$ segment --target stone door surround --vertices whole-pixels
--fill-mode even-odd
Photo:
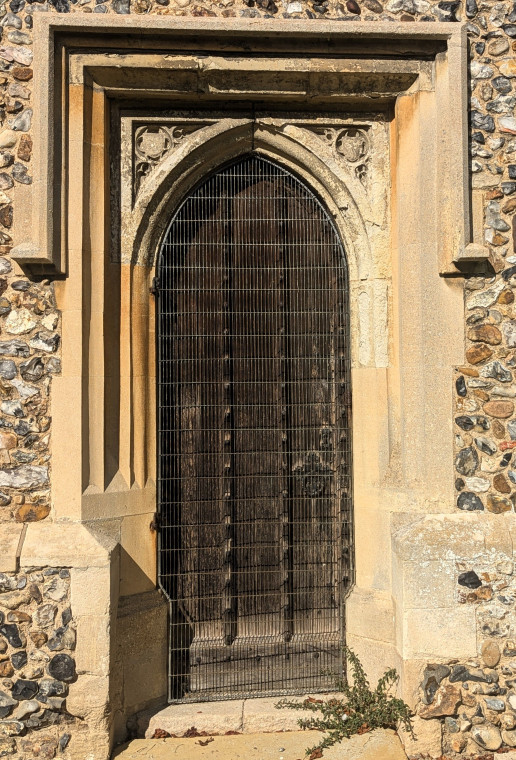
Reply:
[[[373,674],[387,662],[397,665],[410,690],[422,652],[414,644],[412,615],[402,589],[406,563],[400,547],[390,541],[397,511],[407,523],[428,512],[453,512],[452,443],[441,432],[449,429],[452,367],[463,362],[462,293],[458,277],[465,267],[485,260],[487,251],[471,239],[466,126],[467,41],[461,24],[358,23],[129,17],[40,14],[35,18],[34,184],[15,186],[14,259],[34,276],[53,276],[58,307],[62,310],[62,372],[52,383],[52,521],[29,524],[19,543],[13,544],[13,565],[71,567],[73,605],[85,614],[77,629],[77,669],[81,675],[69,694],[75,713],[92,726],[88,740],[104,748],[123,736],[128,715],[159,700],[166,691],[166,629],[163,604],[153,591],[156,578],[155,534],[148,529],[155,509],[155,428],[154,311],[149,291],[159,242],[176,204],[212,167],[252,149],[284,163],[303,178],[325,202],[341,235],[349,260],[352,294],[353,431],[356,527],[356,584],[347,604],[347,638]],[[432,638],[423,658],[454,656],[446,636]],[[364,176],[360,152],[371,148],[371,161]],[[336,143],[344,132],[354,139],[347,144]],[[438,313],[441,333],[429,329]],[[85,584],[96,590],[81,600]]]

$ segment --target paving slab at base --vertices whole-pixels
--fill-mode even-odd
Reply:
[[[144,739],[132,741],[114,751],[113,760],[171,760],[177,758],[183,760],[304,760],[307,748],[315,745],[321,740],[321,733],[313,731],[297,731],[285,733],[253,734],[243,734],[235,736],[216,736],[204,747],[198,743],[207,739],[192,738]],[[354,737],[324,751],[323,760],[408,760],[398,737],[393,731],[378,731]]]
[[[311,712],[287,709],[279,709],[275,707],[281,697],[170,705],[151,716],[145,731],[145,737],[149,739],[153,737],[156,729],[164,730],[171,734],[181,736],[193,726],[199,731],[206,731],[211,734],[224,734],[228,731],[237,731],[241,733],[288,731],[298,731],[298,718],[311,716]],[[327,699],[333,696],[341,697],[342,695],[318,694],[316,698]],[[293,701],[302,701],[305,697],[292,697]]]

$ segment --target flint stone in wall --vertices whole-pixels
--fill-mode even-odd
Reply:
[[[26,416],[23,408],[19,400],[4,400],[0,405],[0,410],[5,414],[9,416],[13,416],[18,418],[22,418]]]
[[[21,399],[24,400],[28,398],[31,398],[36,395],[40,392],[39,388],[28,384],[19,379],[13,379],[12,384],[16,389],[20,395]]]
[[[460,450],[455,460],[455,467],[460,474],[466,476],[473,476],[479,464],[479,460],[477,452],[471,447]]]
[[[68,688],[65,683],[54,679],[42,679],[39,684],[39,695],[40,701],[45,701],[52,697],[65,697],[68,692]]]
[[[61,616],[62,620],[62,625],[66,627],[71,620],[72,618],[72,613],[70,608],[69,607],[64,609]]]
[[[493,378],[501,382],[510,382],[513,380],[512,373],[498,361],[494,361],[485,365],[480,371],[480,376],[488,378]]]
[[[487,507],[489,511],[495,514],[501,514],[512,510],[512,501],[505,497],[494,494],[489,494],[487,498]]]
[[[481,430],[488,430],[490,426],[489,422],[486,417],[480,416],[474,416],[463,415],[455,417],[455,422],[462,430],[467,431],[474,429]]]
[[[21,702],[18,707],[14,712],[13,717],[18,720],[22,720],[28,716],[40,710],[40,705],[37,700],[27,700]]]
[[[68,592],[68,584],[66,580],[58,577],[55,577],[49,584],[45,586],[44,591],[44,595],[54,601],[59,602],[64,600]]]
[[[19,679],[13,685],[11,692],[13,698],[19,700],[30,700],[38,693],[38,683],[35,681]]]
[[[56,629],[52,636],[48,641],[48,648],[52,651],[60,651],[64,649],[74,650],[76,641],[76,635],[73,629],[67,626]]]
[[[0,360],[0,376],[4,379],[11,380],[15,377],[17,373],[17,369],[15,363],[11,360]]]
[[[516,118],[507,116],[500,119],[499,122],[500,131],[512,134],[516,134]]]
[[[11,271],[12,267],[12,266],[9,260],[2,257],[0,259],[0,274],[5,274]]]
[[[429,705],[434,699],[439,686],[443,679],[450,674],[450,668],[444,665],[431,664],[425,668],[423,680],[422,684],[423,694],[422,700],[425,705]]]
[[[4,594],[0,597],[0,602],[2,606],[8,609],[12,610],[16,609],[23,604],[29,604],[32,598],[31,594],[27,591],[23,590],[24,591],[16,591],[8,592]]]
[[[0,573],[0,593],[6,591],[11,591],[17,589],[17,583],[16,578],[3,574],[5,573]]]
[[[473,364],[477,364],[491,357],[493,352],[487,345],[483,344],[477,344],[468,348],[466,352],[466,357],[469,363]]]
[[[449,680],[452,683],[469,681],[489,683],[493,683],[497,680],[492,673],[486,672],[479,668],[468,668],[463,665],[457,665],[453,667]]]
[[[130,0],[113,0],[112,6],[114,11],[119,14],[130,14]]]
[[[35,611],[34,618],[36,624],[43,628],[48,627],[53,624],[57,610],[56,606],[52,604],[44,604]]]
[[[25,488],[38,488],[49,484],[49,479],[48,468],[43,466],[35,465],[24,465],[7,470],[0,468],[0,487]]]
[[[4,718],[8,716],[12,710],[15,705],[16,707],[17,701],[11,697],[4,691],[0,691],[0,718]]]
[[[55,352],[58,347],[60,339],[58,333],[51,333],[47,331],[41,331],[36,333],[30,341],[30,347],[48,352]]]
[[[0,627],[0,635],[7,639],[8,643],[15,648],[19,648],[23,646],[22,640],[19,634],[18,626],[15,624],[2,624]]]
[[[11,311],[5,321],[4,328],[7,333],[14,334],[21,334],[30,332],[36,325],[36,323],[28,309],[24,308]]]
[[[478,111],[473,110],[471,113],[471,123],[472,127],[476,128],[481,129],[488,132],[494,132],[495,128],[495,123],[493,118],[489,115],[484,115]]]
[[[70,682],[74,680],[76,676],[75,669],[75,661],[68,654],[58,654],[53,657],[48,666],[48,674],[59,681]]]
[[[462,510],[467,511],[483,511],[484,507],[483,503],[479,497],[474,493],[469,491],[465,491],[460,493],[457,499],[457,507]]]
[[[470,65],[470,70],[472,78],[483,79],[489,79],[493,76],[494,72],[493,68],[489,65],[483,64],[478,61],[472,61]]]
[[[492,725],[486,726],[475,726],[472,728],[471,735],[474,741],[482,748],[491,751],[495,751],[499,749],[502,744],[502,738],[499,729]]]
[[[420,717],[426,720],[433,718],[455,715],[458,707],[461,701],[461,693],[460,688],[448,683],[439,687],[435,694],[433,702],[429,705],[424,705],[419,712]]]
[[[491,324],[484,324],[479,326],[471,328],[468,332],[468,338],[473,341],[487,343],[491,345],[497,345],[501,343],[502,339],[502,334],[496,326]]]
[[[516,747],[516,731],[514,730],[510,731],[506,730],[502,730],[501,735],[503,743],[511,747]]]
[[[17,340],[11,340],[9,341],[0,341],[0,355],[19,357],[23,357],[24,358],[29,356],[30,351],[28,346],[25,342]]]
[[[7,13],[4,17],[0,23],[0,26],[5,27],[11,27],[19,29],[22,27],[22,22],[20,18],[13,13]]]
[[[502,699],[498,699],[493,697],[487,697],[485,700],[485,704],[488,709],[497,712],[503,712],[505,709],[505,703]]]
[[[13,720],[7,721],[0,721],[0,736],[17,736],[23,733],[25,729],[25,724],[19,721]]]
[[[27,381],[36,381],[40,379],[44,372],[44,366],[40,357],[34,357],[29,360],[20,364],[20,373],[23,379]]]
[[[497,448],[493,441],[483,436],[479,436],[475,437],[474,441],[478,449],[484,453],[490,456],[495,455]]]
[[[465,486],[467,490],[476,493],[482,493],[488,491],[490,486],[490,482],[486,479],[478,477],[465,477]]]
[[[499,280],[497,283],[487,290],[481,291],[475,293],[467,299],[467,306],[468,310],[480,307],[488,307],[495,303],[499,296],[505,285],[504,280]]]
[[[505,339],[507,343],[508,347],[516,347],[516,320],[509,320],[504,322],[502,326],[502,331]]]
[[[24,721],[27,728],[42,728],[48,726],[55,725],[60,719],[60,715],[54,711],[49,709],[43,709],[41,712],[34,714],[29,718]]]
[[[61,372],[61,361],[58,357],[52,356],[47,361],[45,367],[48,374],[57,374]]]
[[[482,584],[480,579],[478,575],[473,571],[469,571],[459,574],[458,579],[458,584],[470,589],[475,589],[479,588]],[[453,681],[461,679],[454,678]],[[456,669],[454,669],[454,674],[456,674]]]

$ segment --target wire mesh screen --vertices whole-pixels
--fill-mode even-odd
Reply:
[[[286,169],[252,154],[214,173],[186,199],[172,222],[163,245],[158,268],[159,498],[161,521],[159,544],[160,583],[170,600],[170,700],[188,701],[324,690],[333,683],[329,672],[342,674],[343,598],[351,579],[351,484],[348,286],[344,252],[326,211],[311,191]]]

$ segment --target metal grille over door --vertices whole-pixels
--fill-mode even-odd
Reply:
[[[351,485],[348,284],[344,252],[326,210],[304,184],[285,169],[253,154],[215,172],[188,197],[174,218],[162,247],[158,268],[159,507],[161,514],[159,549],[160,584],[171,600],[170,665],[170,700],[202,700],[326,689],[332,682],[325,670],[342,673],[343,599],[351,580]]]

